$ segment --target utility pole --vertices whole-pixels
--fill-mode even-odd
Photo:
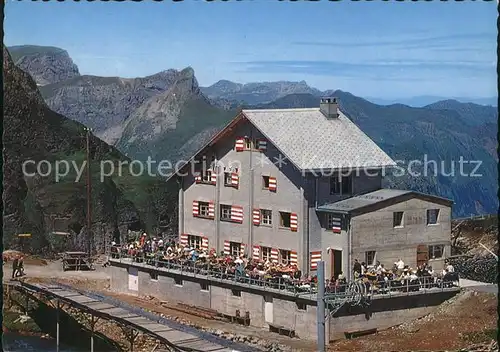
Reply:
[[[91,238],[92,234],[91,225],[92,224],[91,217],[91,172],[90,141],[90,128],[86,127],[86,151],[87,173],[87,246],[89,261],[91,256]]]
[[[317,294],[317,352],[325,352],[326,341],[325,340],[325,315],[326,311],[325,306],[325,278],[324,261],[319,261],[317,264],[317,283],[318,287]]]

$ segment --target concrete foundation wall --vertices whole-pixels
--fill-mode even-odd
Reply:
[[[128,284],[128,264],[112,262],[108,271],[111,277],[111,289],[115,291],[136,294],[141,296],[150,295],[171,302],[181,302],[189,305],[212,309],[226,315],[235,316],[238,309],[242,317],[249,311],[250,325],[268,330],[270,324],[293,330],[299,338],[315,341],[317,335],[316,318],[316,299],[301,298],[264,290],[260,287],[231,285],[221,282],[210,281],[202,277],[192,277],[164,271],[135,266],[138,270],[138,291],[130,291]],[[344,306],[327,322],[326,336],[330,341],[344,337],[344,333],[374,328],[383,329],[429,314],[439,304],[455,295],[457,291],[450,292],[438,292],[431,294],[420,294],[388,298],[374,299],[368,308]],[[151,270],[159,275],[150,275]]]

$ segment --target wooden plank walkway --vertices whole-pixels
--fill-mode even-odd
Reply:
[[[170,346],[179,351],[236,352],[256,352],[261,350],[215,336],[190,327],[180,328],[182,327],[175,328],[161,322],[160,316],[159,321],[155,321],[139,314],[89,296],[83,293],[63,287],[55,285],[29,284],[20,282],[12,285],[28,291],[41,293],[48,297],[60,300],[70,305],[83,310],[88,313],[107,320],[112,320],[148,335]]]

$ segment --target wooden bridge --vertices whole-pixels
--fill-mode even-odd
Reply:
[[[117,304],[107,303],[106,299],[62,285],[29,284],[24,282],[4,282],[4,285],[8,285],[10,289],[14,289],[23,293],[26,297],[27,302],[35,294],[41,294],[55,303],[51,302],[57,313],[56,344],[59,352],[59,312],[63,304],[79,309],[90,316],[89,323],[91,332],[90,351],[94,352],[94,340],[95,326],[99,319],[104,319],[116,322],[122,329],[128,338],[130,345],[130,351],[133,351],[135,340],[139,333],[145,334],[168,346],[168,351],[197,352],[256,352],[261,350],[224,339],[202,331],[160,317],[154,314],[136,309],[132,312],[132,308],[128,309]]]

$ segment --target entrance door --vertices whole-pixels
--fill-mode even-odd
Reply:
[[[330,262],[328,274],[330,276],[329,279],[333,278],[337,279],[339,274],[342,272],[342,251],[340,250],[331,249],[329,255],[329,260]]]
[[[429,255],[428,250],[428,246],[422,244],[417,246],[417,259],[416,261],[418,266],[428,263]]]
[[[128,289],[132,291],[138,291],[138,269],[133,267],[129,267],[128,270]]]
[[[342,251],[340,250],[334,250],[334,272],[335,278],[339,278],[338,277],[342,271]]]
[[[265,300],[265,305],[264,309],[265,317],[265,322],[271,324],[273,324],[273,302],[272,297],[267,297],[266,295]]]

